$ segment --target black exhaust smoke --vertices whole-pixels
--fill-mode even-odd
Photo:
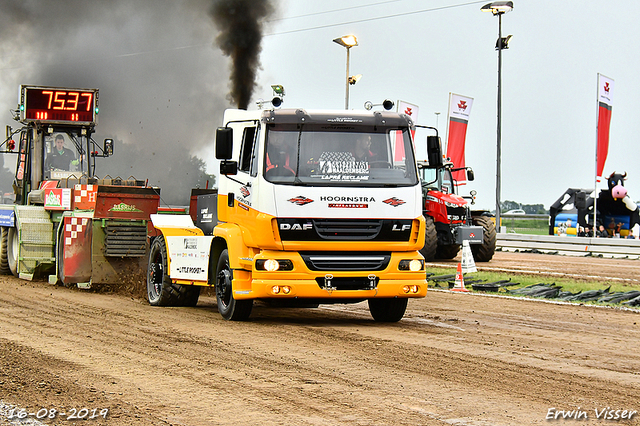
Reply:
[[[261,49],[262,32],[265,20],[274,12],[274,8],[269,0],[214,0],[210,12],[214,22],[220,33],[216,38],[216,42],[224,54],[231,58],[231,84],[230,101],[234,102],[239,109],[247,109],[256,83],[257,72],[260,67],[259,56]]]

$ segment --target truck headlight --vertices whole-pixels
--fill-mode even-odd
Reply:
[[[272,272],[280,270],[281,271],[288,271],[293,269],[293,264],[291,260],[287,259],[258,259],[255,264],[256,270],[259,270]]]
[[[406,260],[401,260],[399,263],[399,270],[406,270],[414,272],[424,270],[424,260],[420,259],[404,259]]]

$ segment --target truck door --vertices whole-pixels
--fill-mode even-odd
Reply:
[[[246,227],[250,227],[254,223],[253,219],[256,213],[252,202],[258,198],[253,195],[257,189],[255,186],[256,182],[258,163],[258,153],[259,125],[256,123],[252,123],[242,129],[242,138],[238,161],[237,188],[233,190],[236,202],[232,213],[236,216],[232,221]]]

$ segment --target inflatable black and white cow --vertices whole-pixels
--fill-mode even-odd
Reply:
[[[627,229],[633,229],[636,224],[640,224],[640,215],[638,206],[634,203],[628,195],[624,183],[627,174],[618,174],[614,172],[608,177],[608,190],[601,190],[597,201],[597,208],[599,216],[603,225],[608,228],[611,223],[615,224],[622,222]],[[634,232],[637,236],[637,227]]]

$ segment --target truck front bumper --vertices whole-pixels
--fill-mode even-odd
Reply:
[[[254,258],[252,271],[234,270],[233,286],[235,299],[286,298],[336,299],[411,298],[425,297],[427,292],[426,273],[422,256],[417,252],[393,252],[385,268],[380,270],[311,270],[298,252],[286,252],[264,251]],[[257,269],[255,265],[266,259],[277,259],[280,263],[289,265],[287,269],[271,271]],[[420,262],[422,266],[419,270],[411,270],[406,266],[413,260]]]

